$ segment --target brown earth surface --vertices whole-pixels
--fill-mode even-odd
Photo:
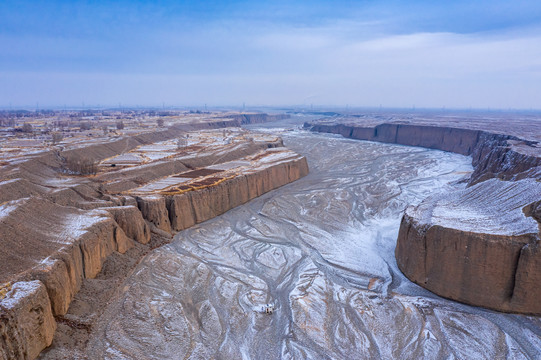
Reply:
[[[511,120],[500,117],[462,118],[458,116],[395,116],[365,116],[343,117],[304,124],[310,130],[338,134],[349,138],[431,148],[471,156],[474,169],[465,190],[447,195],[451,198],[429,198],[417,207],[408,209],[402,219],[396,250],[396,259],[399,267],[409,279],[441,296],[466,303],[502,311],[535,314],[541,314],[539,303],[538,281],[541,277],[541,264],[539,217],[535,216],[541,196],[541,120],[528,116]]]
[[[222,130],[201,130],[267,120],[272,117],[260,114],[234,116],[222,121],[204,121],[170,128],[163,131],[146,133],[73,147],[42,152],[22,158],[15,154],[5,153],[0,180],[0,237],[4,250],[0,255],[0,284],[4,284],[0,298],[0,311],[2,340],[0,358],[35,358],[42,349],[50,345],[58,325],[53,345],[48,356],[53,358],[77,356],[77,349],[85,343],[85,334],[123,279],[146,252],[171,240],[172,232],[211,218],[266,192],[306,175],[309,169],[304,158],[282,147],[281,140],[273,136],[251,135],[237,128]],[[97,174],[81,174],[65,165],[82,158],[94,164]],[[175,201],[176,195],[161,195],[183,184],[188,184],[190,191],[182,193],[184,200]],[[127,156],[140,162],[125,163],[119,168],[113,159]],[[176,216],[180,212],[192,214],[181,226]],[[188,139],[185,147],[177,144],[178,137]],[[217,181],[211,174],[224,173],[223,181]],[[32,331],[24,330],[33,325]]]

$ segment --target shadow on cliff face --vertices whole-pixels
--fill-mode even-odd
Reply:
[[[311,172],[307,177],[272,192],[214,219],[179,233],[175,242],[150,253],[127,280],[116,300],[108,306],[93,331],[87,353],[106,358],[246,358],[490,358],[505,355],[510,358],[539,357],[541,326],[536,318],[500,314],[444,300],[409,282],[396,267],[394,249],[401,213],[408,204],[416,204],[429,194],[465,187],[455,182],[471,170],[470,159],[459,155],[408,147],[353,141],[330,136],[292,132],[283,136],[287,146],[307,156]],[[270,303],[276,308],[272,315],[261,313],[261,306]]]

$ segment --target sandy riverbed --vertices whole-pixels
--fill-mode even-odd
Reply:
[[[179,233],[174,242],[149,253],[125,281],[92,329],[86,353],[93,358],[155,358],[227,359],[330,358],[524,358],[541,356],[541,324],[537,318],[497,313],[444,300],[409,282],[398,270],[394,258],[394,250],[401,214],[407,204],[417,203],[429,194],[465,185],[455,183],[471,170],[470,159],[459,155],[424,149],[355,141],[333,136],[294,131],[282,133],[286,146],[308,157],[311,173],[307,177],[274,191],[216,218]],[[260,306],[272,302],[277,310],[271,315],[260,313]]]

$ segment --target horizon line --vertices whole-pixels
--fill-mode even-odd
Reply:
[[[486,107],[450,107],[444,106],[440,107],[422,106],[421,107],[415,106],[408,107],[400,106],[387,106],[347,105],[335,105],[330,104],[324,105],[289,104],[275,105],[259,105],[231,104],[213,105],[203,104],[181,105],[168,105],[164,104],[158,105],[129,105],[113,104],[103,105],[99,104],[78,106],[58,105],[10,105],[0,105],[0,111],[28,111],[32,112],[47,111],[56,111],[115,110],[119,111],[132,110],[183,110],[187,111],[194,110],[205,110],[203,111],[231,109],[238,110],[272,109],[290,110],[299,110],[311,112],[330,110],[345,110],[349,111],[356,110],[382,110],[419,111],[436,111],[449,112],[453,111],[466,112],[541,112],[541,108],[508,108]]]

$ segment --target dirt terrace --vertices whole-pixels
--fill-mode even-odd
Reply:
[[[273,136],[250,133],[233,126],[250,121],[250,116],[243,114],[241,118],[191,119],[182,126],[178,124],[157,132],[140,132],[135,135],[115,138],[87,139],[60,147],[34,149],[29,152],[7,150],[2,152],[3,164],[0,175],[0,238],[7,251],[0,252],[0,314],[10,320],[0,327],[0,358],[34,357],[46,346],[50,344],[57,325],[52,319],[53,314],[63,329],[61,337],[77,329],[91,326],[93,315],[82,312],[79,318],[64,319],[76,294],[87,289],[89,280],[99,275],[105,263],[120,256],[119,275],[114,278],[121,279],[136,264],[138,259],[151,249],[169,241],[175,232],[218,215],[253,198],[306,175],[308,170],[305,158],[284,148],[280,139]],[[100,289],[99,304],[103,304],[114,292],[115,282]],[[40,325],[30,332],[23,330],[28,323]],[[258,113],[254,121],[264,121],[266,117]],[[26,314],[28,308],[40,308],[38,312]],[[65,324],[74,324],[75,328],[67,330]],[[75,162],[78,167],[69,167],[69,161]],[[187,192],[191,193],[189,197],[177,197]]]
[[[531,115],[518,115],[510,119],[501,114],[484,117],[463,118],[459,115],[432,117],[387,114],[383,116],[339,117],[329,121],[318,121],[306,125],[317,131],[335,133],[349,138],[432,148],[471,156],[474,170],[467,182],[468,189],[445,195],[445,199],[428,198],[416,208],[409,208],[403,216],[396,249],[397,265],[409,279],[441,296],[469,304],[504,311],[541,315],[539,283],[541,276],[541,246],[539,228],[541,221],[541,191],[539,185],[541,178],[541,118]]]

